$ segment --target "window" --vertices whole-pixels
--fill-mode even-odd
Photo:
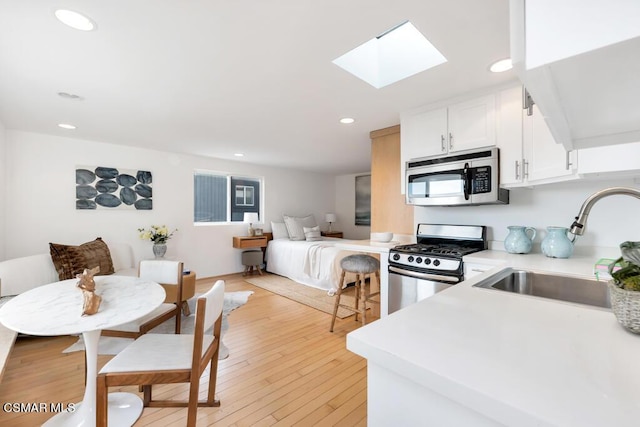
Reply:
[[[195,171],[194,176],[194,222],[200,223],[213,222],[243,222],[245,212],[255,212],[260,214],[262,179],[251,177],[241,177],[207,171]]]
[[[254,186],[236,185],[236,206],[254,206]]]

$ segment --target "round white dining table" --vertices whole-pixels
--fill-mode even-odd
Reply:
[[[68,410],[57,414],[46,422],[44,426],[96,426],[96,389],[98,346],[101,331],[145,316],[162,304],[165,298],[165,290],[157,283],[135,277],[121,276],[95,276],[96,292],[102,299],[98,312],[93,315],[82,315],[83,303],[83,292],[76,286],[78,279],[70,279],[38,287],[16,296],[0,308],[0,323],[15,331],[29,335],[50,336],[82,334],[86,351],[86,384],[83,400],[73,406],[73,410]],[[109,425],[120,426],[132,426],[142,413],[143,405],[142,400],[136,394],[119,392],[109,394]]]

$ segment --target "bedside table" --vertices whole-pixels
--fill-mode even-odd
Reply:
[[[242,252],[242,263],[245,268],[243,276],[253,273],[255,269],[261,276],[262,274],[261,266],[264,262],[264,256],[268,240],[266,235],[260,236],[233,236],[233,247],[240,249],[248,249]],[[256,250],[252,251],[250,250],[259,248],[260,251]]]
[[[343,232],[339,231],[330,231],[332,232],[326,231],[322,231],[321,234],[322,236],[336,238],[343,238]]]
[[[233,247],[238,249],[253,248],[265,248],[267,245],[267,237],[263,235],[264,236],[233,236]]]

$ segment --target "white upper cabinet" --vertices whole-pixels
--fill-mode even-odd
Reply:
[[[519,86],[501,91],[498,95],[498,113],[497,144],[500,149],[500,178],[502,187],[529,186],[577,178],[575,153],[566,151],[562,145],[556,143],[548,128],[544,119],[535,105],[531,108],[531,116],[523,106],[523,88]]]
[[[511,44],[511,55],[516,72],[527,88],[541,111],[554,138],[568,150],[640,141],[640,85],[637,80],[640,67],[640,1],[628,0],[510,0]]]
[[[603,147],[597,147],[578,150],[578,157],[579,163],[578,172],[582,177],[591,178],[608,178],[627,177],[631,176],[636,177],[640,177],[640,142],[621,144]]]
[[[500,149],[499,153],[500,159],[500,181],[503,186],[522,183],[523,151],[522,152],[523,132],[523,119],[522,86],[517,86],[512,88],[501,91],[497,97],[497,145]]]
[[[484,97],[465,102],[455,104],[448,108],[448,121],[449,125],[448,140],[448,152],[454,152],[495,145],[496,139],[495,95],[492,94]]]
[[[434,109],[424,108],[401,114],[401,191],[404,195],[405,181],[405,168],[407,160],[436,155],[442,155],[477,148],[496,145],[496,99],[495,94],[454,104],[447,107]]]
[[[447,113],[447,108],[422,112],[413,112],[401,115],[401,159],[402,163],[401,168],[403,174],[405,167],[405,162],[411,159],[445,153],[448,142]]]
[[[552,179],[557,182],[558,178],[575,177],[576,165],[575,156],[574,152],[567,151],[562,145],[557,143],[551,133],[542,115],[535,104],[531,115],[524,114],[523,131],[524,178],[529,183],[537,181]]]

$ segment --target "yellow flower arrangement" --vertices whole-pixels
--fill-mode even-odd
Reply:
[[[172,236],[177,230],[177,229],[170,232],[167,226],[165,225],[160,226],[156,225],[152,225],[148,230],[144,228],[139,228],[138,230],[140,238],[144,240],[148,240],[153,242],[154,244],[159,243],[166,243]]]

